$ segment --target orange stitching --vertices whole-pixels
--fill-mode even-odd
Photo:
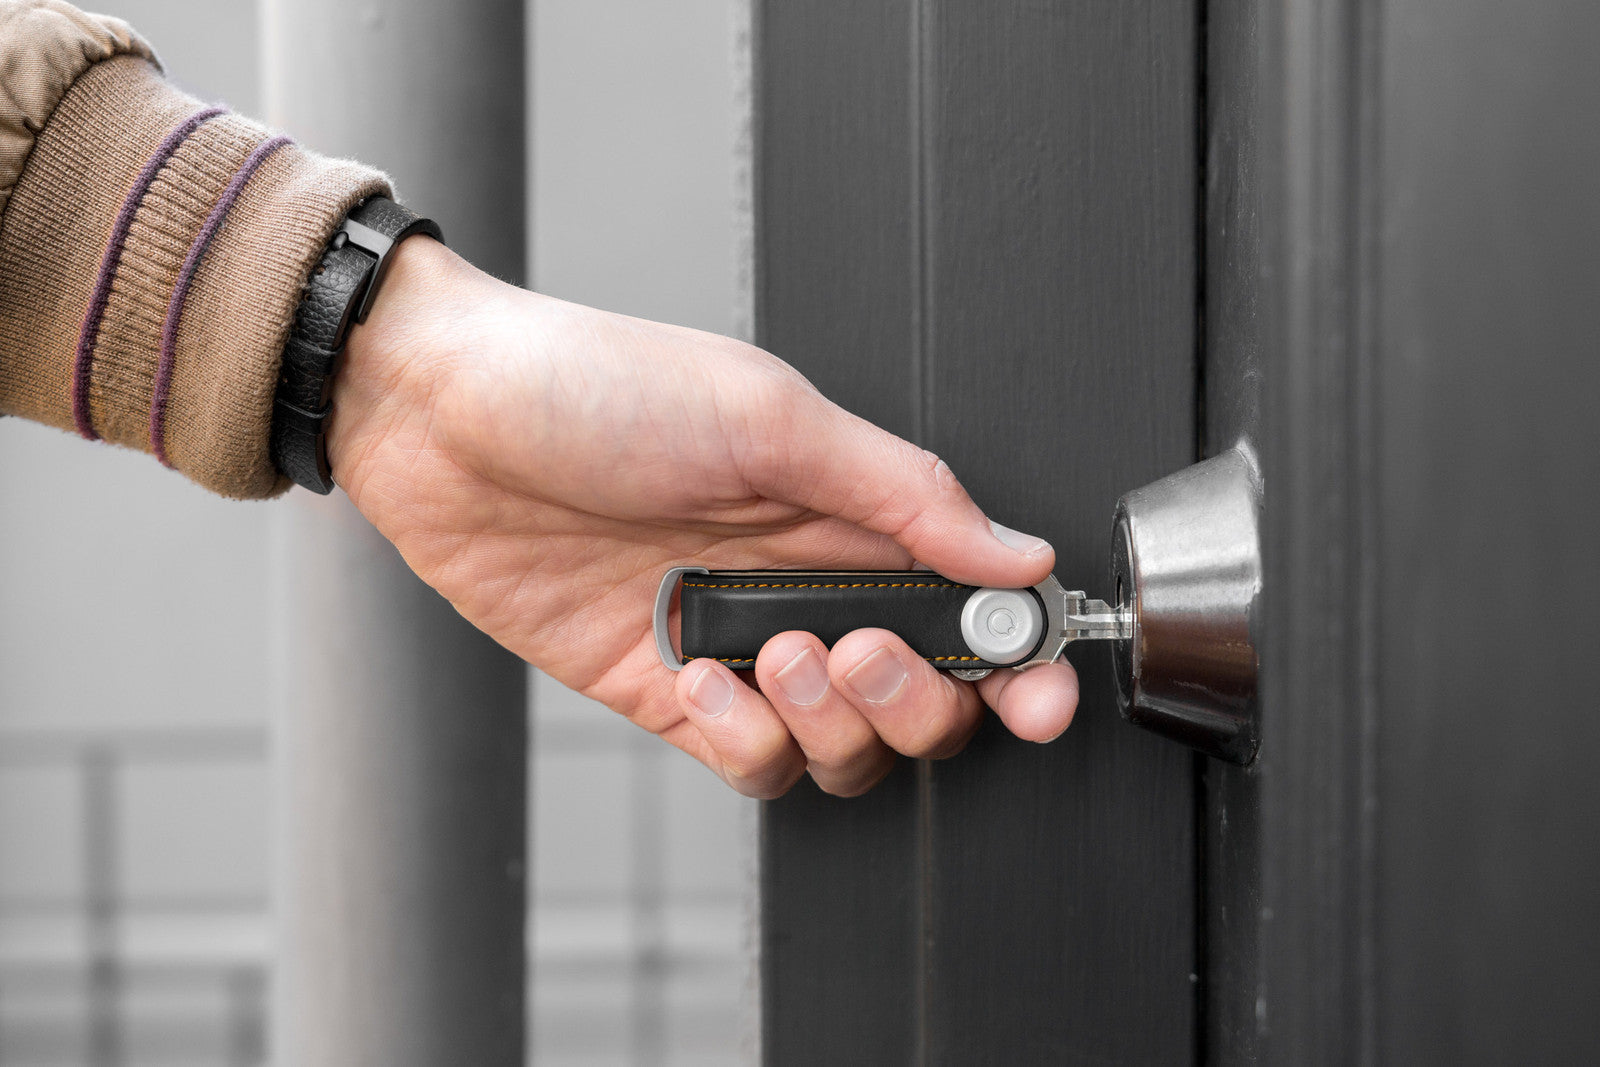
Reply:
[[[820,583],[813,584],[801,583],[692,583],[687,581],[682,584],[686,587],[723,589],[744,588],[964,588],[958,583]]]

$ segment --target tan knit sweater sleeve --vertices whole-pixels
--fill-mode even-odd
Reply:
[[[148,452],[215,492],[242,498],[269,496],[286,486],[268,457],[269,427],[281,353],[304,283],[338,222],[357,201],[390,188],[378,171],[302,151],[281,135],[178,92],[163,80],[147,46],[121,22],[79,12],[58,0],[0,0],[0,414],[17,415]]]

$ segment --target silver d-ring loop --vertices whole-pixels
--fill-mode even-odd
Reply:
[[[664,574],[655,600],[653,616],[653,631],[658,651],[664,665],[674,672],[682,670],[683,665],[681,656],[672,646],[669,624],[671,599],[680,579],[687,574],[708,574],[708,569],[699,567],[673,567]]]

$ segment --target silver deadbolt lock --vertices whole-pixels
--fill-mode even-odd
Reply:
[[[1118,503],[1114,523],[1112,573],[1117,606],[1131,614],[1131,636],[1112,642],[1119,700],[1124,716],[1131,722],[1233,763],[1249,764],[1257,748],[1257,615],[1262,585],[1259,530],[1262,484],[1253,456],[1242,445],[1125,495]]]
[[[1126,495],[1118,502],[1113,535],[1113,604],[1064,588],[1054,576],[1029,588],[981,588],[958,583],[931,572],[717,571],[691,566],[672,567],[660,581],[654,611],[654,636],[664,666],[675,671],[695,657],[714,657],[733,669],[752,669],[766,640],[786,630],[808,630],[830,645],[856,628],[891,628],[934,667],[971,681],[998,669],[1024,669],[1058,660],[1073,641],[1100,640],[1112,643],[1121,707],[1128,720],[1220,758],[1246,764],[1254,757],[1257,660],[1253,630],[1261,583],[1258,525],[1262,488],[1252,456],[1241,446]],[[680,597],[681,641],[674,648],[671,607]]]

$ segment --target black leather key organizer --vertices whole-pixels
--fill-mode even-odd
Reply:
[[[986,590],[948,580],[931,572],[885,572],[761,571],[692,573],[683,574],[681,605],[681,663],[701,656],[719,660],[734,669],[751,669],[764,642],[780,633],[796,629],[811,632],[829,646],[851,631],[870,627],[891,630],[938,669],[983,670],[1024,662],[1037,653],[1047,639],[1044,602],[1036,589]],[[1011,640],[976,649],[963,633],[963,615],[978,596],[980,609],[986,594],[993,601],[984,620]]]

